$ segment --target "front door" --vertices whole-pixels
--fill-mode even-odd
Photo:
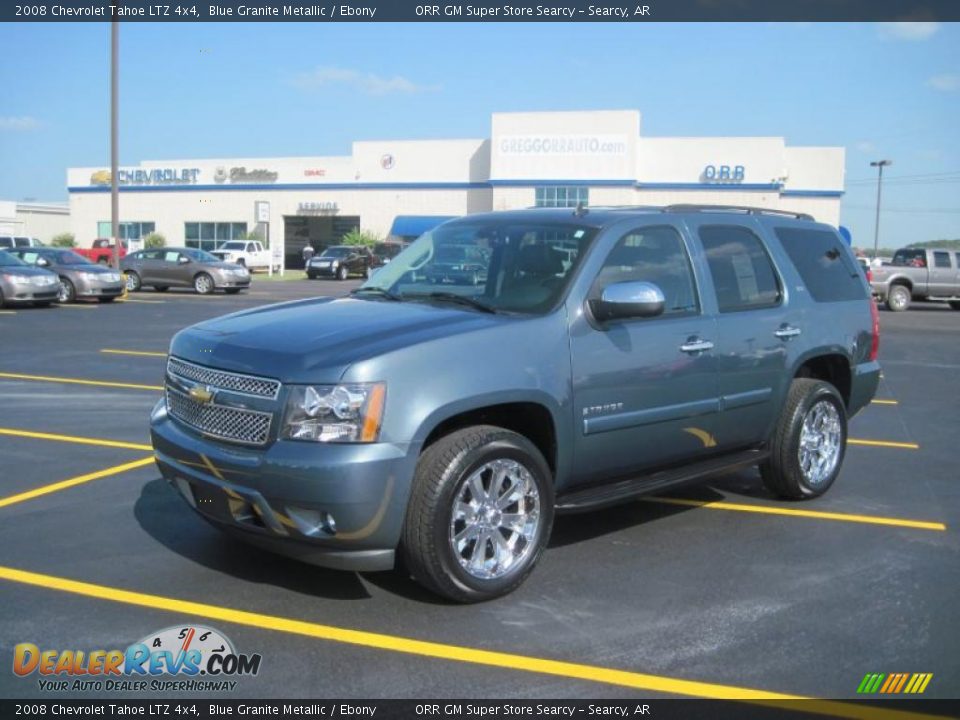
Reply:
[[[577,438],[574,460],[574,482],[590,482],[606,477],[624,476],[711,452],[718,402],[715,344],[717,340],[715,319],[703,312],[687,245],[680,227],[652,218],[626,229],[614,244],[589,288],[587,304],[571,323],[571,353],[574,407]],[[629,281],[647,281],[659,286],[667,300],[662,316],[597,323],[589,310],[590,301],[598,299],[608,284]]]

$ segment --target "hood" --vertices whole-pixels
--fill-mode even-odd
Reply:
[[[238,263],[226,262],[220,261],[222,262],[208,262],[198,263],[205,268],[219,269],[224,270],[234,270],[241,267]]]
[[[55,275],[57,274],[43,268],[27,265],[21,266],[0,266],[0,274],[28,276],[41,275]]]
[[[347,298],[335,299],[324,298],[263,307],[229,315],[192,326],[177,334],[171,344],[171,354],[196,363],[222,369],[277,378],[284,382],[335,383],[352,363],[409,346],[516,321],[511,317],[486,314],[440,303],[400,302]]]
[[[103,274],[120,272],[109,267],[98,264],[92,263],[84,265],[73,264],[67,265],[56,265],[52,266],[58,271],[68,272],[80,272],[92,274]]]

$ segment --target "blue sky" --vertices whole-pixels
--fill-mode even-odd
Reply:
[[[121,31],[121,164],[135,164],[144,159],[349,154],[351,140],[488,137],[490,113],[497,111],[601,109],[640,109],[643,135],[783,135],[791,145],[841,145],[847,148],[847,185],[841,221],[853,231],[855,244],[872,245],[875,186],[870,160],[892,158],[885,185],[881,245],[960,236],[960,24],[893,24],[458,24],[188,23],[172,24],[125,23]],[[65,200],[65,168],[105,164],[109,161],[109,24],[57,24],[0,24],[0,199]]]

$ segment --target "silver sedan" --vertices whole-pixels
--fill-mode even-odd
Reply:
[[[30,266],[8,252],[0,251],[0,308],[7,304],[22,304],[31,303],[38,306],[46,306],[57,300],[59,289],[59,280],[56,274],[42,268]]]

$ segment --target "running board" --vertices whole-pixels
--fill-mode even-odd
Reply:
[[[618,504],[646,494],[660,491],[668,487],[738,471],[756,465],[769,457],[769,451],[762,448],[735,453],[685,466],[655,472],[626,480],[587,487],[573,490],[558,496],[555,506],[556,513],[573,513],[589,511]]]

